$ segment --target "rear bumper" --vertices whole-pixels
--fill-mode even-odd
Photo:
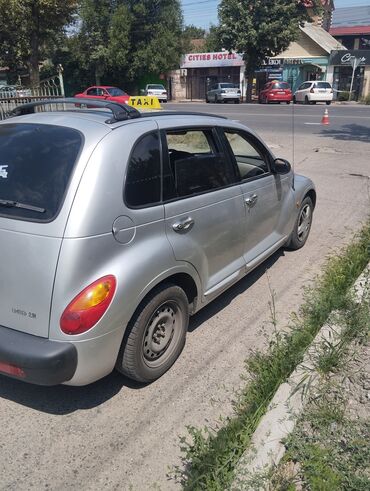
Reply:
[[[288,102],[292,101],[293,97],[292,95],[283,95],[279,94],[275,95],[269,94],[267,97],[268,102],[274,102],[272,101],[281,102]]]
[[[333,99],[333,95],[332,93],[326,94],[325,93],[321,94],[317,93],[318,94],[311,94],[309,95],[309,99],[310,101],[321,102],[332,101]]]
[[[218,94],[217,98],[218,97],[221,100],[240,100],[241,96],[240,94],[234,93],[226,93],[224,94]]]
[[[69,381],[73,376],[77,367],[77,350],[73,344],[66,342],[58,342],[24,333],[0,326],[0,375],[4,375],[38,385],[44,385],[48,386],[57,385]]]

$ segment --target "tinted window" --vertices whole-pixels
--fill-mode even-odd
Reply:
[[[235,84],[229,83],[221,83],[220,86],[222,88],[236,88]]]
[[[331,89],[331,87],[330,83],[326,82],[316,82],[315,84],[315,88],[324,89]]]
[[[126,177],[125,196],[126,202],[129,206],[138,207],[154,204],[160,202],[161,178],[160,150],[158,133],[150,133],[141,138],[136,144],[131,156]]]
[[[157,85],[148,85],[148,90],[165,90],[164,86],[159,84]]]
[[[288,83],[284,82],[278,82],[274,83],[272,88],[275,89],[281,89],[285,90],[290,89],[290,87]]]
[[[225,130],[225,135],[233,153],[239,170],[240,175],[242,180],[262,175],[270,171],[269,170],[268,166],[262,154],[258,149],[256,144],[252,142],[252,137],[249,137],[241,133],[230,130]]]
[[[31,220],[51,220],[57,213],[62,203],[66,188],[82,143],[82,137],[78,131],[68,128],[49,125],[27,124],[1,124],[0,129],[0,200],[11,201],[27,206],[36,207],[36,210],[0,205],[0,214]]]
[[[107,89],[108,93],[112,96],[120,96],[127,95],[124,91],[118,88],[117,88],[112,87]]]
[[[87,95],[95,96],[98,95],[97,89],[96,88],[92,88],[92,89],[87,90]]]
[[[180,197],[190,196],[223,187],[235,182],[235,175],[233,169],[218,148],[213,136],[212,130],[186,130],[182,131],[167,131],[167,141],[169,165],[173,180],[174,186],[174,197]]]

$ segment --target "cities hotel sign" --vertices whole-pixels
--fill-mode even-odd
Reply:
[[[216,67],[239,66],[243,66],[244,62],[242,56],[237,53],[231,53],[227,52],[198,53],[191,53],[184,55],[184,56],[181,62],[180,68],[184,69],[191,68],[201,68]]]

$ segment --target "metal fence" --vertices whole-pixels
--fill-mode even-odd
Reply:
[[[20,105],[40,100],[62,98],[64,97],[64,87],[62,71],[62,67],[58,67],[58,74],[47,79],[41,81],[37,87],[31,87],[9,86],[2,88],[0,86],[0,120],[6,119],[11,111]]]

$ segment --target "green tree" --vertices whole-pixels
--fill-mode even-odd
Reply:
[[[259,66],[269,57],[275,56],[287,49],[290,43],[298,38],[299,32],[299,24],[309,19],[306,2],[302,0],[222,0],[219,7],[220,35],[221,41],[224,48],[242,53],[246,66],[246,72],[248,80],[247,101],[251,101],[251,93],[254,71]],[[315,11],[319,11],[319,0],[310,0],[310,7]]]
[[[0,0],[0,64],[7,66],[13,71],[23,67],[29,70],[31,85],[39,85],[39,65],[44,59],[50,45],[58,34],[73,20],[73,16],[76,11],[77,5],[76,0]]]
[[[222,47],[222,44],[220,36],[220,30],[218,26],[212,25],[211,25],[205,39],[205,51],[210,52],[214,52],[221,51]]]
[[[130,32],[130,44],[131,48],[128,57],[128,66],[127,75],[130,80],[141,77],[146,73],[164,73],[170,70],[178,67],[182,51],[182,29],[183,21],[180,3],[178,0],[142,0],[139,2],[136,0],[126,0],[132,21]]]

